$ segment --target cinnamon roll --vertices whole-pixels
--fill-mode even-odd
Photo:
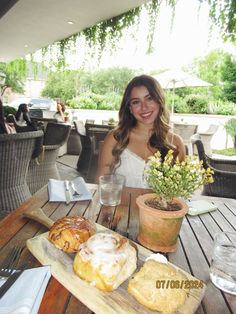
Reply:
[[[72,217],[65,217],[58,220],[54,223],[49,232],[48,238],[50,242],[51,242],[58,248],[68,253],[73,253],[78,251],[81,244],[86,241],[91,236],[96,233],[96,228],[94,223],[87,219],[83,217],[77,216]]]
[[[116,234],[104,232],[100,232],[89,238],[85,243],[81,244],[80,248],[74,259],[73,268],[76,274],[82,279],[86,280],[99,289],[105,291],[111,291],[115,289],[129,277],[135,271],[137,263],[137,256],[135,248],[131,246],[128,239]]]

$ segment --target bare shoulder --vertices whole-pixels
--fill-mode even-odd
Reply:
[[[112,129],[111,131],[109,131],[104,140],[104,144],[103,145],[110,147],[112,146],[113,148],[117,142],[114,137],[114,133]]]
[[[178,146],[182,144],[183,145],[184,145],[183,142],[182,138],[177,134],[173,133],[173,144],[178,147]]]

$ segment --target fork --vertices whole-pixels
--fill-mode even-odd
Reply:
[[[81,194],[77,192],[77,191],[73,182],[70,182],[70,185],[73,191],[73,196],[80,196]]]
[[[8,277],[13,273],[14,269],[17,264],[22,251],[23,250],[22,247],[14,246],[12,249],[6,257],[0,266],[0,279],[4,279]]]

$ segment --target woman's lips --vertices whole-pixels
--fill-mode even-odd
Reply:
[[[140,116],[145,119],[150,118],[151,117],[153,112],[151,111],[152,112],[142,113],[141,112]]]

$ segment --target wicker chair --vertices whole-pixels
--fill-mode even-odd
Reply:
[[[197,131],[198,125],[193,124],[175,123],[174,122],[173,128],[175,133],[179,135],[183,140],[183,142],[189,155],[193,155],[193,152],[191,138]]]
[[[27,173],[30,161],[32,157],[37,157],[40,152],[40,147],[42,147],[43,131],[31,131],[33,132],[28,132],[16,134],[0,134],[0,144],[1,146],[0,155],[0,214],[2,217],[16,208],[31,196],[26,180]]]
[[[46,131],[44,137],[44,151],[38,160],[33,160],[33,158],[30,162],[29,169],[27,177],[27,183],[32,194],[36,192],[41,188],[48,183],[49,178],[60,179],[58,168],[57,170],[56,160],[58,156],[59,149],[68,139],[70,132],[72,126],[65,124],[52,123],[48,123]]]
[[[203,161],[203,166],[205,169],[209,167],[214,170],[214,182],[203,187],[202,195],[223,197],[230,198],[236,198],[236,188],[235,190],[236,182],[236,160],[222,159],[211,158],[205,154],[204,148],[203,144],[201,140],[196,140],[192,142],[196,146],[198,151],[199,159]]]

